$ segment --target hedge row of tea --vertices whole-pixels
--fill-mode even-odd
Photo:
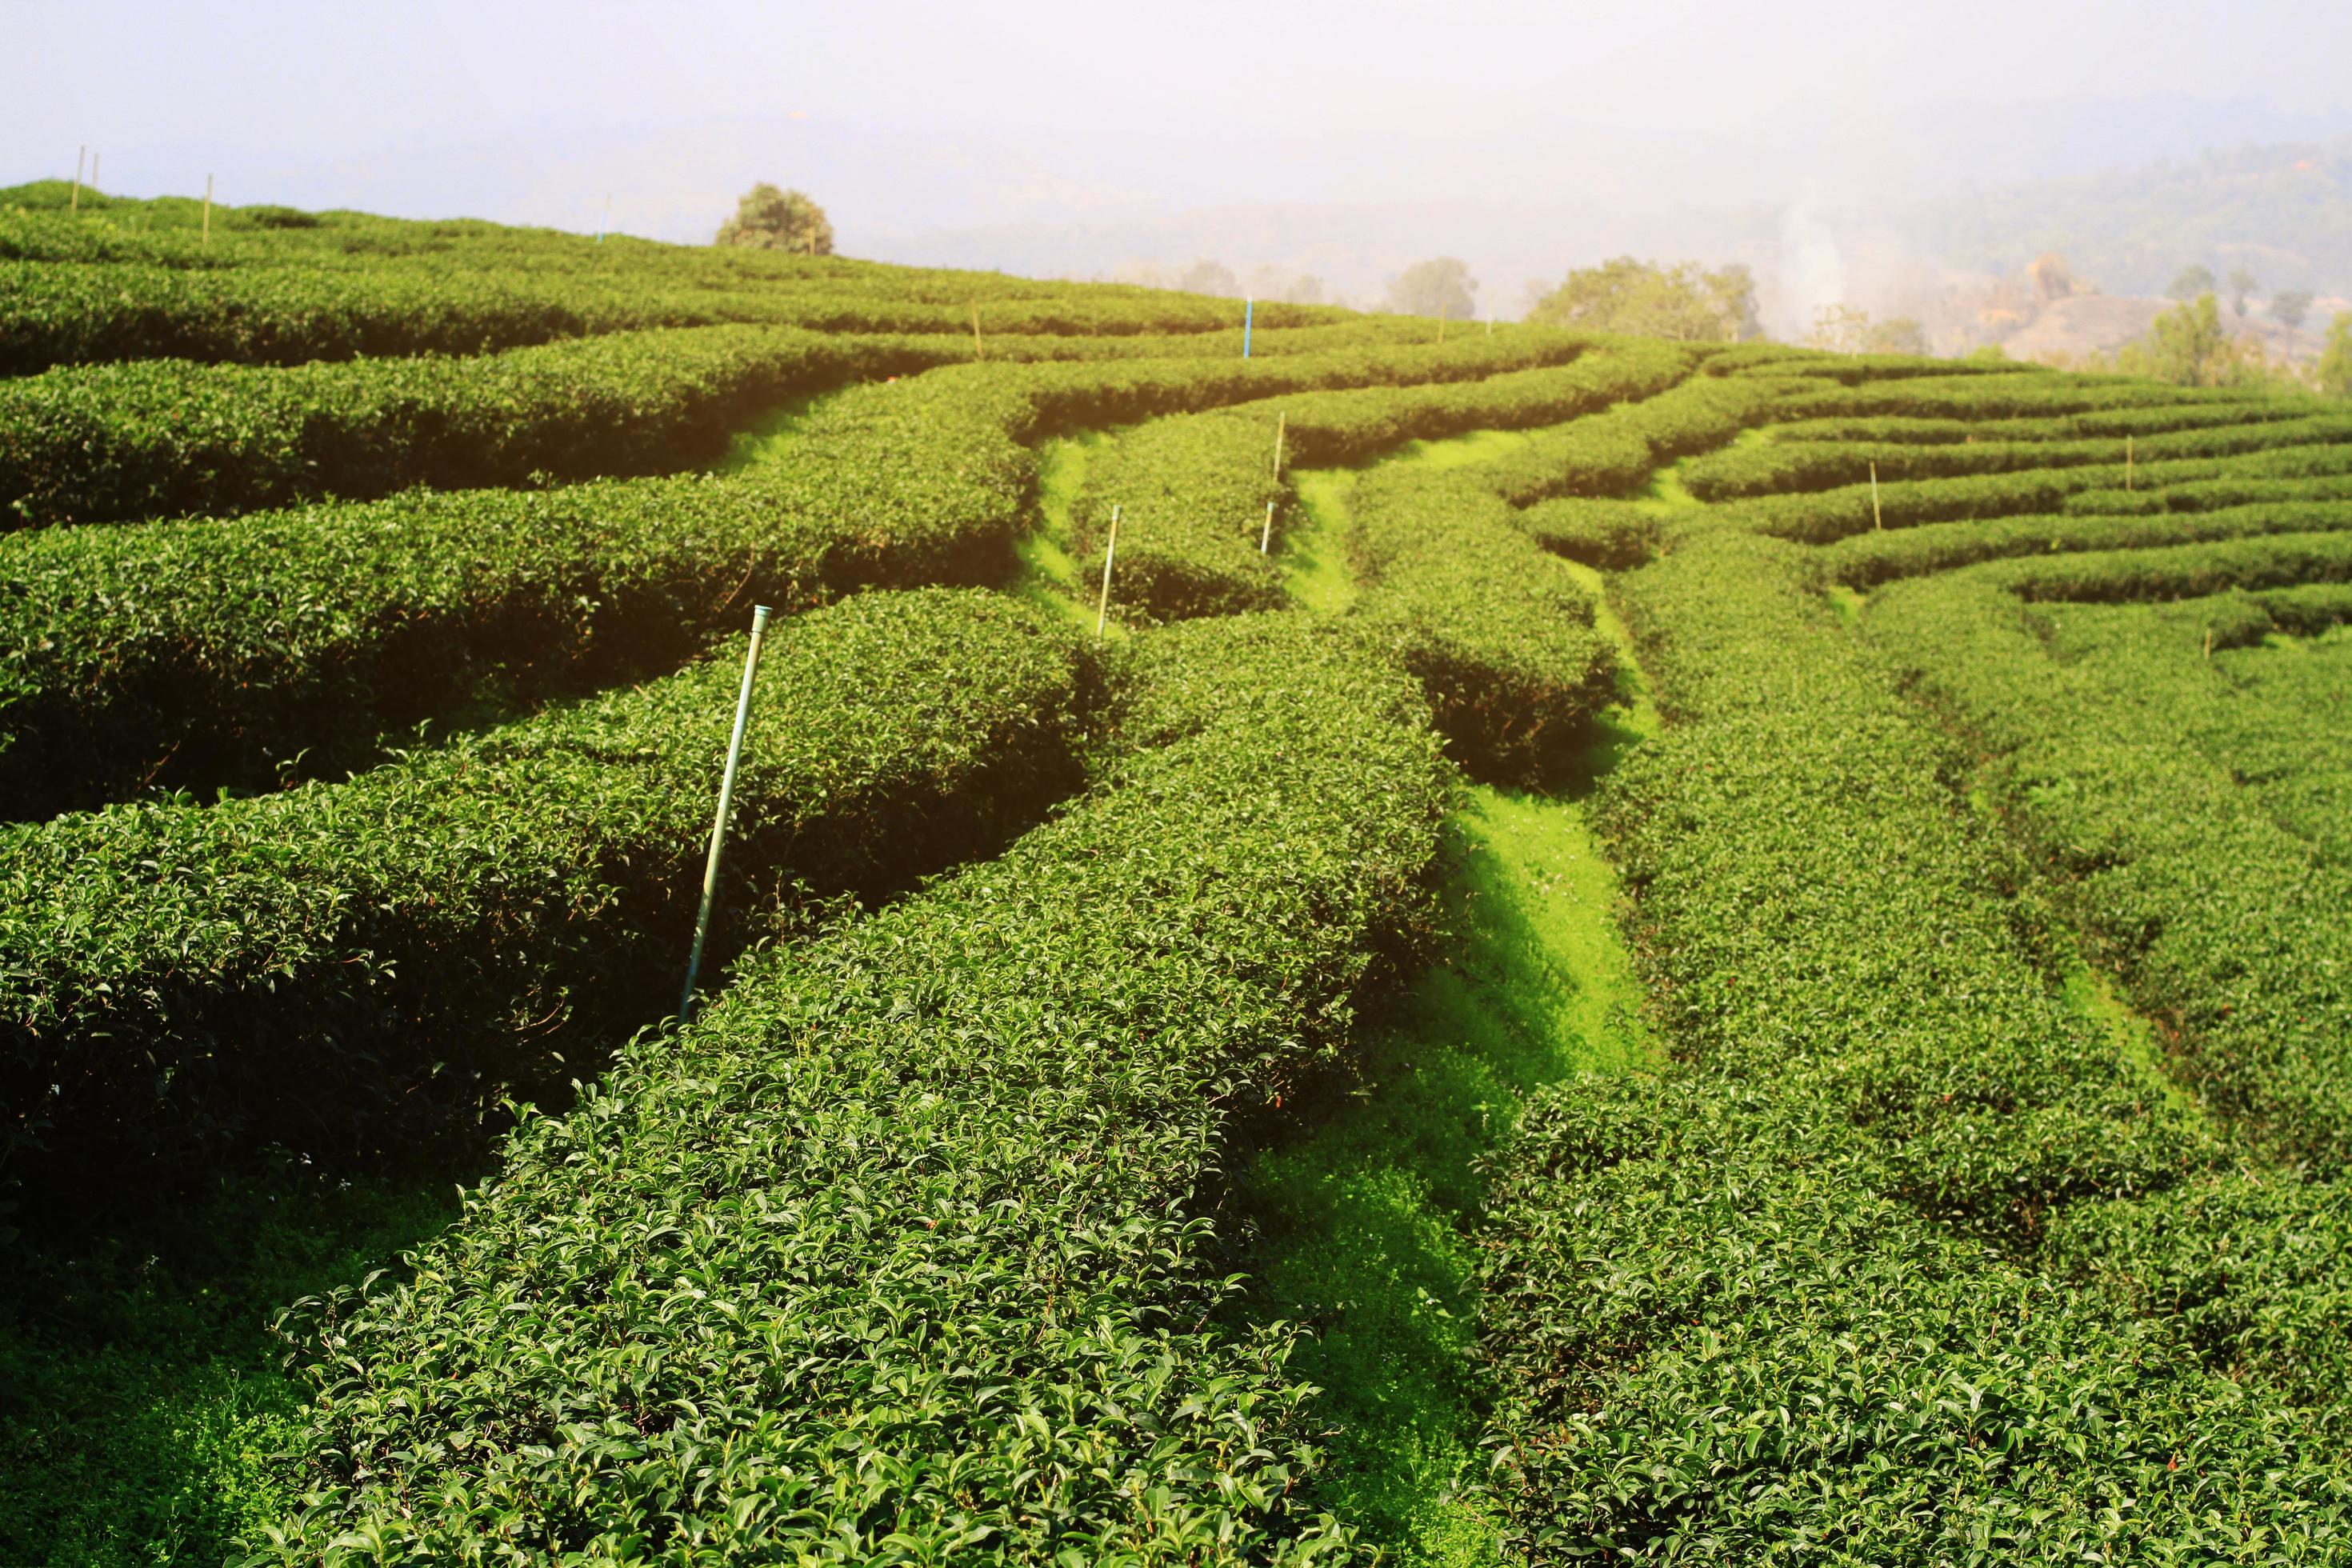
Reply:
[[[123,213],[5,212],[22,189],[0,196],[0,374],[21,374],[54,365],[152,358],[270,364],[430,353],[469,354],[609,332],[723,324],[783,325],[824,331],[943,334],[994,333],[1101,336],[1226,331],[1238,327],[1234,302],[1117,286],[1044,284],[1003,277],[614,240],[599,246],[579,237],[478,225],[408,224],[330,214],[317,226],[226,227],[211,246],[179,226],[129,228]],[[1339,310],[1268,303],[1256,313],[1259,326],[1280,328],[1347,321]]]
[[[810,946],[746,963],[727,996],[687,1031],[631,1047],[570,1117],[526,1124],[458,1224],[418,1256],[415,1279],[321,1322],[312,1498],[261,1552],[270,1562],[422,1561],[453,1557],[1128,1563],[1304,1562],[1338,1543],[1333,1522],[1297,1517],[1289,1498],[1312,1462],[1305,1389],[1283,1370],[1288,1332],[1234,1335],[1205,1327],[1223,1292],[1208,1220],[1193,1217],[1233,1117],[1278,1098],[1347,1027],[1347,1003],[1377,951],[1416,918],[1444,791],[1425,709],[1410,686],[1334,630],[1272,616],[1188,625],[1139,642],[1125,680],[1117,762],[1095,791],[1003,855]]]
[[[719,657],[650,684],[468,735],[352,778],[216,805],[144,804],[6,829],[0,885],[0,1152],[18,1178],[37,1168],[49,1182],[138,1159],[172,1163],[264,1139],[343,1163],[417,1139],[440,1118],[591,1073],[604,1050],[675,1004],[681,932],[692,928],[716,763],[726,750],[738,665]],[[1003,595],[940,590],[862,595],[780,624],[771,635],[757,697],[759,735],[738,783],[713,973],[755,921],[800,900],[848,891],[870,899],[999,843],[1073,785],[1082,668],[1073,637]]]
[[[654,673],[688,657],[756,600],[791,610],[859,587],[1002,582],[1036,468],[1029,445],[1048,434],[1236,402],[1287,389],[1476,377],[1575,357],[1585,340],[1535,330],[1445,345],[1237,359],[1115,359],[1087,364],[968,365],[847,390],[813,408],[789,438],[729,475],[606,481],[532,492],[476,490],[193,521],[39,530],[0,540],[0,794],[22,817],[120,797],[147,784],[257,786],[296,762],[324,776],[382,753],[383,736],[423,719]]]
[[[850,382],[881,380],[976,358],[970,335],[886,336],[756,326],[636,331],[461,359],[437,355],[270,368],[159,361],[61,370],[0,383],[0,526],[18,527],[199,512],[217,517],[324,496],[365,500],[420,483],[444,489],[521,485],[677,470],[719,458],[732,433],[794,399]],[[1000,361],[1238,356],[1225,334],[995,337],[986,356]],[[1351,323],[1260,333],[1255,352],[1274,354],[1374,347],[1400,334]]]
[[[1076,547],[1089,558],[1102,554],[1111,507],[1122,509],[1118,580],[1120,604],[1155,620],[1271,606],[1282,603],[1281,575],[1259,546],[1267,540],[1265,504],[1286,499],[1275,465],[1278,455],[1284,468],[1356,466],[1412,440],[1439,438],[1484,428],[1517,429],[1577,418],[1622,400],[1652,397],[1690,373],[1692,356],[1667,345],[1624,341],[1600,344],[1567,365],[1493,375],[1481,381],[1295,394],[1146,425],[1126,434],[1092,462],[1074,510]]]
[[[2004,892],[2016,882],[2002,850],[1954,801],[1956,760],[1811,592],[1811,569],[1795,546],[1698,531],[1625,590],[1671,728],[1606,785],[1607,822],[1638,904],[1637,936],[1683,1058],[1663,1079],[1571,1085],[1542,1097],[1501,1163],[1488,1223],[1486,1345],[1500,1384],[1498,1486],[1520,1545],[1540,1560],[1612,1543],[1647,1556],[1769,1554],[1795,1540],[1834,1542],[1855,1561],[2085,1555],[2327,1558],[2352,1527],[2352,1473],[2289,1392],[2210,1369],[2178,1325],[2022,1260],[2070,1216],[2226,1177],[2229,1148],[2059,989],[2053,936]]]

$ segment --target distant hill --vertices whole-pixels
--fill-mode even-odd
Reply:
[[[2049,250],[2063,254],[2076,274],[2113,295],[2157,295],[2184,266],[2201,264],[2221,276],[2243,265],[2260,280],[2262,293],[2293,289],[2324,295],[2352,292],[2352,137],[2322,143],[2281,143],[2213,152],[2189,163],[2163,162],[2135,169],[2038,182],[1924,202],[1902,214],[1899,225],[1917,249],[1958,268],[2011,275]]]

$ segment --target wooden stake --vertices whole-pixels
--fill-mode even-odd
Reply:
[[[1277,481],[1281,477],[1286,429],[1286,414],[1278,414],[1276,437],[1274,448],[1273,475]]]
[[[102,194],[100,184],[100,155],[94,153],[91,156],[89,183],[94,197]]]
[[[206,189],[203,215],[202,243],[208,247],[209,241],[209,216],[213,200],[214,176],[207,174]]]
[[[2126,491],[2134,489],[2134,449],[2132,435],[2126,434]]]
[[[2212,643],[2213,634],[2210,626],[2206,630],[2204,636],[2204,658],[2210,662],[2212,650]]]
[[[1874,530],[1883,531],[1883,516],[1881,510],[1878,480],[1875,469],[1874,459],[1869,465]]]
[[[1117,534],[1120,517],[1120,506],[1114,504],[1107,545],[1105,565],[1098,603],[1097,637],[1099,642],[1104,634],[1115,553]]]
[[[972,330],[975,345],[975,360],[984,358],[979,310],[976,299],[971,305]]]
[[[77,165],[69,199],[69,212],[78,214],[79,205],[79,195],[81,183],[84,162],[88,151],[86,145],[78,148]]]
[[[1269,552],[1271,527],[1274,517],[1276,503],[1270,500],[1266,504],[1261,541],[1261,554],[1265,555]]]

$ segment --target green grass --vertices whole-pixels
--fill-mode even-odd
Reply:
[[[1386,460],[1439,468],[1450,468],[1491,460],[1527,446],[1533,437],[1529,432],[1511,430],[1481,430],[1449,438],[1412,441]]]
[[[304,1297],[351,1287],[446,1222],[457,1211],[450,1173],[331,1185],[297,1167],[223,1183],[217,1191],[109,1226],[103,1242],[30,1245],[0,1258],[0,1561],[17,1568],[225,1562],[235,1537],[277,1522],[296,1499],[284,1456],[295,1448],[304,1423],[305,1386],[281,1366],[283,1346],[268,1329],[276,1312]]]
[[[795,398],[773,409],[731,437],[727,451],[709,471],[720,474],[733,474],[767,459],[779,447],[796,438],[815,409],[838,393],[824,393]]]
[[[1286,574],[1287,589],[1294,602],[1311,612],[1327,615],[1341,614],[1354,602],[1358,588],[1346,559],[1346,541],[1349,530],[1349,501],[1360,473],[1356,468],[1297,470],[1290,476],[1297,501],[1276,540],[1276,559]]]
[[[1091,456],[1112,437],[1103,432],[1087,432],[1047,441],[1039,450],[1037,523],[1015,542],[1021,569],[1011,589],[1015,595],[1066,617],[1091,633],[1096,622],[1096,595],[1084,572],[1071,552],[1073,507],[1082,489]],[[1114,615],[1106,631],[1112,635],[1126,635]]]
[[[1247,1259],[1256,1315],[1307,1323],[1318,1335],[1300,1353],[1299,1371],[1326,1390],[1324,1409],[1338,1429],[1321,1500],[1396,1563],[1464,1565],[1494,1561],[1493,1533],[1475,1496],[1481,1398],[1469,1358],[1476,1331],[1476,1268],[1467,1234],[1482,1193],[1477,1163],[1512,1124],[1528,1090],[1575,1071],[1621,1071],[1655,1058],[1637,1015],[1641,990],[1613,921],[1618,886],[1578,802],[1477,788],[1451,817],[1443,900],[1453,939],[1445,954],[1361,1030],[1353,1084],[1305,1111],[1312,1124],[1296,1141],[1262,1153],[1244,1175],[1244,1204],[1257,1230]]]
[[[1301,1131],[1248,1161],[1236,1194],[1253,1232],[1242,1266],[1254,1280],[1245,1309],[1256,1319],[1299,1321],[1315,1331],[1296,1364],[1325,1391],[1321,1407],[1336,1429],[1317,1502],[1349,1522],[1386,1562],[1459,1568],[1498,1562],[1495,1531],[1478,1501],[1482,1394],[1473,1361],[1478,1295],[1470,1234],[1484,1189],[1478,1162],[1500,1142],[1531,1089],[1577,1071],[1622,1072],[1659,1058],[1638,1016],[1642,989],[1614,921],[1620,889],[1586,815],[1590,784],[1658,725],[1657,714],[1599,571],[1562,563],[1597,599],[1596,624],[1624,654],[1621,705],[1605,715],[1580,778],[1558,796],[1473,788],[1448,821],[1440,900],[1448,939],[1444,954],[1362,1023],[1346,1080],[1299,1110]],[[1317,613],[1343,612],[1356,592],[1343,562],[1349,500],[1360,469],[1297,471],[1298,521],[1280,544],[1293,600]],[[1483,433],[1450,441],[1416,443],[1387,460],[1449,467],[1505,453],[1527,439],[1514,433]]]

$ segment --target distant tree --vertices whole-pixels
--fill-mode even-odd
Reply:
[[[2167,297],[2185,304],[2215,289],[2217,283],[2211,270],[2200,265],[2191,265],[2181,268],[2166,290]]]
[[[737,213],[721,226],[716,238],[717,245],[780,250],[804,255],[832,255],[835,233],[824,210],[803,192],[783,190],[761,181],[741,198]]]
[[[1475,311],[1475,293],[1479,286],[1461,259],[1451,258],[1439,258],[1413,264],[1388,283],[1387,302],[1390,310],[1411,315],[1441,316],[1458,321],[1469,319]]]
[[[1594,267],[1570,270],[1558,288],[1536,293],[1525,316],[1529,321],[1679,341],[1739,341],[1759,336],[1754,279],[1746,267],[1734,264],[1710,272],[1691,262],[1664,265],[1621,256]]]
[[[2185,386],[2201,387],[2267,385],[2282,381],[2284,374],[2267,361],[2255,339],[2233,335],[2223,324],[2216,297],[2210,291],[2158,316],[2146,335],[2116,351],[2115,368],[2122,374],[2144,376]]]
[[[2315,297],[2309,291],[2287,290],[2273,294],[2269,302],[2269,314],[2289,329],[2298,329],[2307,316]]]
[[[1293,279],[1283,291],[1281,296],[1285,302],[1301,305],[1313,305],[1324,303],[1325,285],[1319,278],[1310,274],[1300,274]]]
[[[2324,351],[2315,366],[2315,382],[2321,393],[2340,397],[2352,397],[2352,312],[2336,314],[2327,331]]]
[[[1805,342],[1810,346],[1840,353],[1923,355],[1928,351],[1923,325],[1915,318],[1895,318],[1875,321],[1867,311],[1840,303],[1822,309]]]
[[[1189,265],[1179,277],[1176,287],[1186,291],[1228,298],[1239,298],[1241,293],[1239,282],[1232,270],[1222,263],[1208,259],[1199,259]]]
[[[2246,267],[2241,266],[2230,272],[2227,281],[2234,313],[2242,318],[2246,315],[2248,297],[2259,288],[2258,280]]]

